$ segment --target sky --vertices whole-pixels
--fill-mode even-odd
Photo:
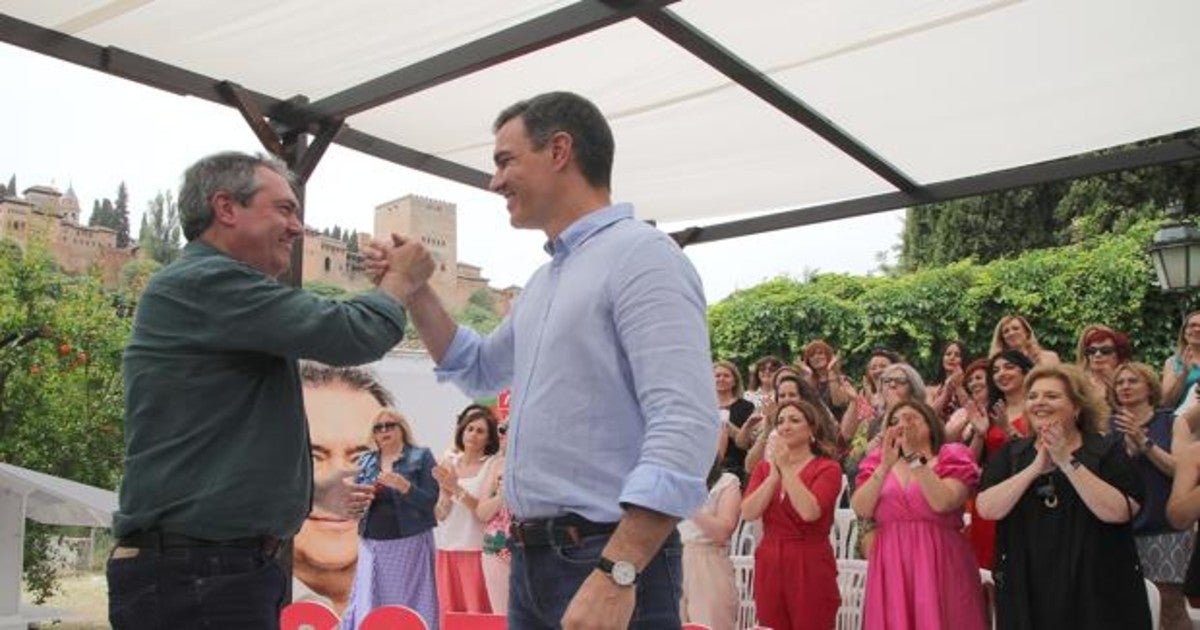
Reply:
[[[35,185],[53,185],[64,191],[69,185],[77,192],[85,222],[95,198],[115,198],[119,183],[125,181],[130,195],[131,226],[136,233],[144,208],[159,191],[177,191],[182,171],[199,157],[222,150],[262,151],[256,139],[235,109],[194,98],[179,96],[1,43],[0,71],[5,93],[0,99],[0,183],[15,174],[19,190]],[[375,206],[411,193],[457,203],[460,261],[481,266],[494,287],[521,285],[546,258],[543,233],[510,228],[503,200],[495,194],[445,180],[334,145],[327,152],[307,184],[305,222],[316,229],[340,227],[371,232]],[[800,277],[811,271],[868,274],[879,268],[878,252],[888,252],[892,262],[903,225],[903,211],[897,211],[693,246],[684,249],[701,276],[710,305],[734,292],[780,275]],[[693,223],[665,223],[658,226],[668,232],[688,227]],[[704,220],[702,226],[736,217]]]

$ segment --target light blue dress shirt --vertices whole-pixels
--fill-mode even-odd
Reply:
[[[714,461],[719,423],[702,286],[693,266],[670,237],[633,217],[632,205],[619,204],[596,210],[575,222],[545,247],[553,258],[535,272],[507,318],[486,338],[461,325],[436,372],[440,380],[451,380],[472,396],[490,395],[512,384],[512,401],[504,489],[507,506],[518,519],[549,518],[571,512],[600,523],[620,520],[624,503],[686,519],[707,498],[706,477]]]

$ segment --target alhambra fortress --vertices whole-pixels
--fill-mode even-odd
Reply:
[[[118,248],[116,231],[103,227],[90,227],[80,223],[80,204],[72,188],[63,193],[51,186],[34,186],[24,190],[21,196],[0,198],[0,240],[9,240],[23,247],[33,238],[43,237],[61,268],[69,274],[97,270],[107,286],[117,286],[123,266],[139,256],[135,240],[129,248]],[[483,290],[490,294],[497,314],[504,315],[521,289],[515,286],[499,289],[490,286],[480,267],[459,261],[457,247],[457,209],[454,203],[409,195],[378,205],[375,210],[373,234],[378,235],[397,233],[418,235],[439,263],[431,282],[448,309],[454,311],[461,310],[476,291]],[[338,287],[354,293],[370,287],[359,253],[350,251],[343,240],[322,235],[318,230],[306,225],[303,246],[303,283],[317,282]],[[358,234],[359,252],[372,235]]]

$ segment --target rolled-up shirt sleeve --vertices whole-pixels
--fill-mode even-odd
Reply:
[[[476,397],[493,395],[508,386],[511,382],[513,370],[513,334],[510,319],[506,317],[496,329],[486,337],[466,326],[458,326],[454,339],[434,371],[439,382],[452,381],[468,395]]]
[[[700,280],[692,266],[675,244],[661,237],[644,242],[628,260],[637,260],[613,277],[613,314],[618,340],[627,356],[632,382],[645,423],[645,434],[637,464],[625,478],[620,497],[622,505],[630,504],[685,519],[703,503],[707,494],[706,477],[715,460],[719,420],[712,376],[705,303]]]

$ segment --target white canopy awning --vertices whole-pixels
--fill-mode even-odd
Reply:
[[[90,486],[66,479],[30,470],[5,463],[0,463],[0,489],[25,497],[25,517],[49,525],[98,527],[107,528],[111,526],[113,513],[117,510],[117,496],[115,492]]]
[[[243,100],[285,127],[337,130],[336,143],[476,186],[485,186],[491,166],[491,120],[504,106],[539,92],[570,89],[593,99],[609,117],[618,143],[613,195],[635,201],[644,218],[675,222],[793,210],[784,216],[691,235],[700,241],[861,214],[1061,178],[1200,157],[1200,148],[1187,140],[1073,163],[1048,162],[1200,127],[1199,39],[1192,32],[1200,20],[1200,3],[1190,0],[889,0],[729,0],[430,2],[413,1],[215,0],[200,3],[142,0],[0,0],[0,40],[161,87],[233,105],[238,100],[221,82],[229,81],[247,89]]]

